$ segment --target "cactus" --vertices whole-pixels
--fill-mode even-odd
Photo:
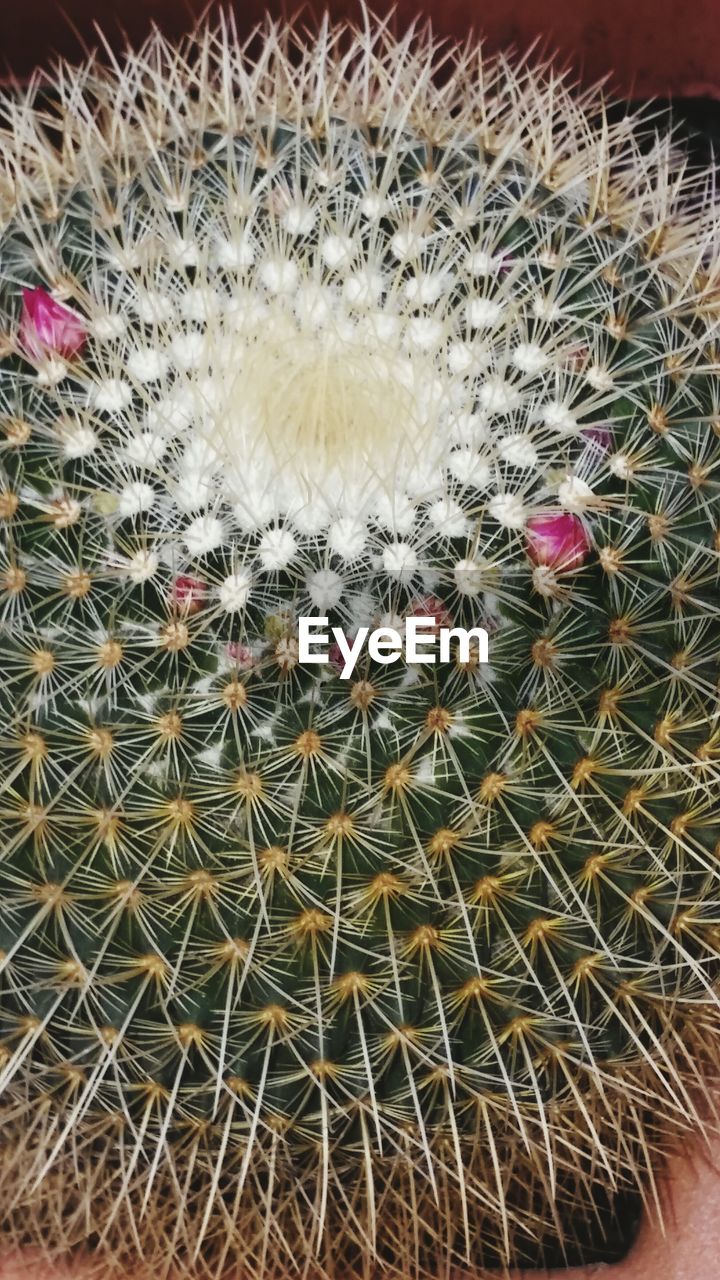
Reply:
[[[475,45],[449,51],[423,31],[399,40],[370,18],[358,30],[324,24],[314,38],[270,24],[243,46],[227,19],[172,47],[156,33],[139,53],[56,72],[2,103],[0,203],[0,531],[0,1195],[4,1231],[53,1255],[92,1244],[100,1266],[193,1274],[439,1274],[439,1269],[542,1259],[549,1248],[598,1247],[620,1193],[638,1187],[649,1202],[662,1153],[710,1121],[709,1085],[718,1064],[718,465],[718,213],[712,174],[692,174],[679,146],[640,115],[607,110],[601,91],[576,92],[549,66],[483,56]],[[455,644],[446,663],[378,662],[363,651],[349,681],[334,649],[323,666],[299,660],[298,618],[320,614],[345,637],[414,616],[488,632],[489,662]]]

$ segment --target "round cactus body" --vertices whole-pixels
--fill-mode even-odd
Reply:
[[[717,1060],[719,507],[718,220],[710,183],[686,176],[678,149],[631,117],[607,115],[599,94],[574,98],[551,71],[435,49],[429,36],[395,42],[385,29],[323,29],[313,42],[271,26],[247,48],[222,24],[173,49],[158,37],[110,71],[93,62],[3,104],[0,269],[0,1194],[5,1231],[55,1252],[91,1242],[101,1263],[218,1275],[439,1273],[439,1268],[540,1258],[547,1243],[601,1236],[616,1193],[649,1185],[664,1147],[703,1122],[705,1083]],[[323,619],[328,661],[314,663],[300,646],[300,618]],[[392,645],[420,618],[423,662]],[[359,643],[384,628],[385,649]]]

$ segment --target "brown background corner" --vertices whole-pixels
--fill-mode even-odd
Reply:
[[[610,75],[613,88],[624,97],[720,96],[720,0],[534,0],[484,0],[484,4],[460,0],[397,0],[395,23],[400,30],[414,17],[430,17],[438,33],[464,39],[471,30],[482,35],[491,50],[515,46],[524,51],[536,38],[570,64],[585,84]],[[208,6],[206,0],[5,0],[0,6],[0,77],[27,78],[37,66],[48,65],[58,54],[77,60],[84,46],[96,44],[95,23],[101,27],[116,48],[123,44],[123,31],[135,44],[147,34],[154,20],[170,35],[181,35]],[[225,7],[233,7],[241,29],[249,31],[267,10],[276,16],[302,7],[294,0],[236,0]],[[312,0],[303,6],[304,13],[317,14],[327,7],[332,15],[361,17],[360,0]],[[375,11],[386,14],[392,6],[389,0],[374,0]]]

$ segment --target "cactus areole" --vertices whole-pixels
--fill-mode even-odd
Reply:
[[[316,36],[272,24],[242,46],[227,19],[171,47],[159,35],[117,64],[62,68],[0,104],[0,1226],[11,1243],[91,1250],[100,1269],[221,1278],[419,1276],[533,1261],[602,1239],[617,1195],[639,1186],[648,1200],[662,1153],[706,1122],[704,1093],[718,1066],[720,378],[717,176],[690,173],[677,146],[637,116],[606,111],[601,92],[573,92],[550,68],[436,46],[427,32],[399,39],[368,17],[359,29],[323,25]]]

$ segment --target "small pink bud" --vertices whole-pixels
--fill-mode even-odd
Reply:
[[[245,671],[251,669],[255,664],[255,658],[250,647],[237,641],[229,641],[226,647],[226,652],[229,659],[234,662],[239,670]]]
[[[565,350],[563,354],[563,364],[568,368],[577,372],[582,371],[586,363],[589,353],[589,347],[585,344],[580,342],[576,342],[569,345]]]
[[[171,600],[173,604],[181,606],[186,613],[193,614],[199,611],[206,602],[208,591],[208,585],[201,580],[190,576],[183,575],[177,577],[172,585]]]
[[[581,433],[582,437],[599,451],[606,452],[610,450],[613,440],[612,429],[607,425],[594,425],[582,428]]]
[[[567,571],[579,568],[583,565],[590,546],[589,538],[582,521],[577,515],[565,512],[542,515],[530,518],[527,523],[527,553],[535,565],[551,566],[558,571]]]
[[[86,342],[87,332],[83,319],[68,307],[56,301],[45,288],[22,289],[22,309],[19,328],[19,342],[23,352],[33,360],[40,360],[52,354],[69,360],[80,354]]]
[[[343,671],[346,661],[346,659],[338,643],[333,641],[328,648],[328,659],[330,664],[339,672]],[[352,644],[354,637],[349,637],[347,633],[343,633],[347,645]]]
[[[439,597],[429,594],[414,602],[412,613],[415,617],[435,618],[435,632],[439,632],[440,628],[449,628],[453,626],[454,620],[446,605]]]

